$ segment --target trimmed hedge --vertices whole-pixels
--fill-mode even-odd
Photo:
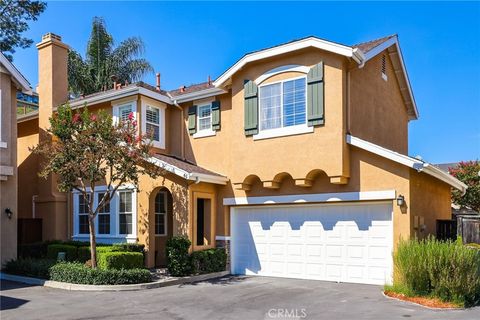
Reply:
[[[451,241],[439,241],[433,238],[422,240],[409,240],[400,242],[394,255],[395,274],[393,289],[408,295],[432,296],[437,297],[445,301],[449,301],[467,306],[474,305],[480,303],[480,250],[473,249]]]
[[[34,259],[28,258],[24,259],[20,257],[19,259],[10,261],[5,264],[3,271],[7,273],[11,274],[48,279],[49,277],[49,271],[52,266],[56,264],[56,260],[52,259]]]
[[[147,269],[114,270],[116,269],[111,270],[93,269],[87,267],[80,263],[62,262],[56,264],[50,268],[50,280],[64,282],[80,284],[105,285],[110,285],[131,284],[151,282],[152,278],[151,274]]]
[[[97,252],[97,259],[98,267],[103,270],[112,269],[131,269],[142,268],[144,267],[143,260],[143,254],[138,252],[118,252],[114,251],[110,252]]]
[[[59,251],[60,252],[65,252],[66,254],[66,260],[69,261],[75,261],[77,258],[77,247],[73,246],[74,245],[56,244],[52,244],[47,246],[47,258],[52,259],[57,259]]]
[[[48,245],[53,244],[61,244],[61,241],[57,240],[51,240],[49,241],[39,242],[28,244],[24,244],[18,245],[17,250],[17,254],[18,258],[38,258],[36,259],[45,258],[47,255],[47,249]]]
[[[190,240],[184,236],[176,236],[167,240],[166,245],[167,262],[167,266],[169,273],[173,276],[186,276],[191,274],[192,270],[191,258],[189,254],[189,248],[191,244]]]
[[[196,251],[191,254],[192,263],[193,269],[193,273],[198,273],[200,274],[218,272],[227,270],[226,269],[227,255],[225,249],[219,248],[214,248],[201,251]]]
[[[138,252],[143,254],[145,246],[143,244],[135,243],[118,243],[112,245],[112,251],[132,252]]]

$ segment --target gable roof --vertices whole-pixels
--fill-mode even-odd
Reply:
[[[419,172],[423,172],[436,178],[459,190],[464,194],[467,190],[468,186],[448,173],[429,163],[422,160],[405,155],[399,153],[353,136],[347,134],[347,143],[354,146],[378,155],[416,170]]]
[[[8,60],[3,53],[0,52],[0,64],[11,76],[18,89],[26,93],[30,93],[31,91],[30,83],[28,81],[23,75],[13,64],[13,63]]]
[[[229,83],[232,76],[248,63],[310,47],[316,48],[338,54],[353,60],[362,68],[365,63],[383,51],[388,49],[388,53],[392,59],[395,75],[398,80],[403,99],[407,109],[410,120],[417,119],[419,115],[406,69],[404,64],[402,55],[399,44],[397,35],[391,35],[385,37],[350,46],[345,45],[311,36],[264,49],[247,53],[215,80],[212,85],[219,88],[223,87]]]

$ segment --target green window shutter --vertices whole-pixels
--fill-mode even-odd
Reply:
[[[190,135],[196,133],[196,120],[197,106],[195,105],[188,108],[188,130]]]
[[[249,80],[245,80],[244,85],[244,125],[245,135],[250,136],[258,133],[258,88],[254,81]]]
[[[211,108],[212,112],[212,129],[215,131],[220,130],[220,101],[213,101],[212,104]]]
[[[307,114],[308,126],[324,125],[324,73],[323,62],[321,62],[311,68],[307,75]]]

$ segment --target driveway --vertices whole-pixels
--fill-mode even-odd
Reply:
[[[197,320],[232,319],[296,319],[342,319],[480,319],[480,307],[467,310],[445,311],[433,311],[417,306],[384,298],[381,293],[381,287],[368,285],[344,284],[328,282],[258,277],[227,277],[217,280],[141,291],[119,292],[91,292],[67,291],[36,286],[28,286],[12,282],[2,281],[1,302],[1,319],[141,319],[193,319]]]

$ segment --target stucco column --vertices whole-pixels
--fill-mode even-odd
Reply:
[[[52,33],[48,33],[42,37],[42,41],[37,44],[38,54],[38,61],[39,83],[38,87],[39,101],[39,142],[51,141],[51,137],[46,130],[51,126],[49,120],[53,113],[53,109],[68,100],[68,81],[67,72],[68,46],[61,41],[61,37]],[[65,194],[58,192],[55,176],[49,176],[47,179],[39,178],[39,194],[36,200],[36,212],[42,220],[42,225],[43,239],[67,239],[67,223],[67,198]]]

